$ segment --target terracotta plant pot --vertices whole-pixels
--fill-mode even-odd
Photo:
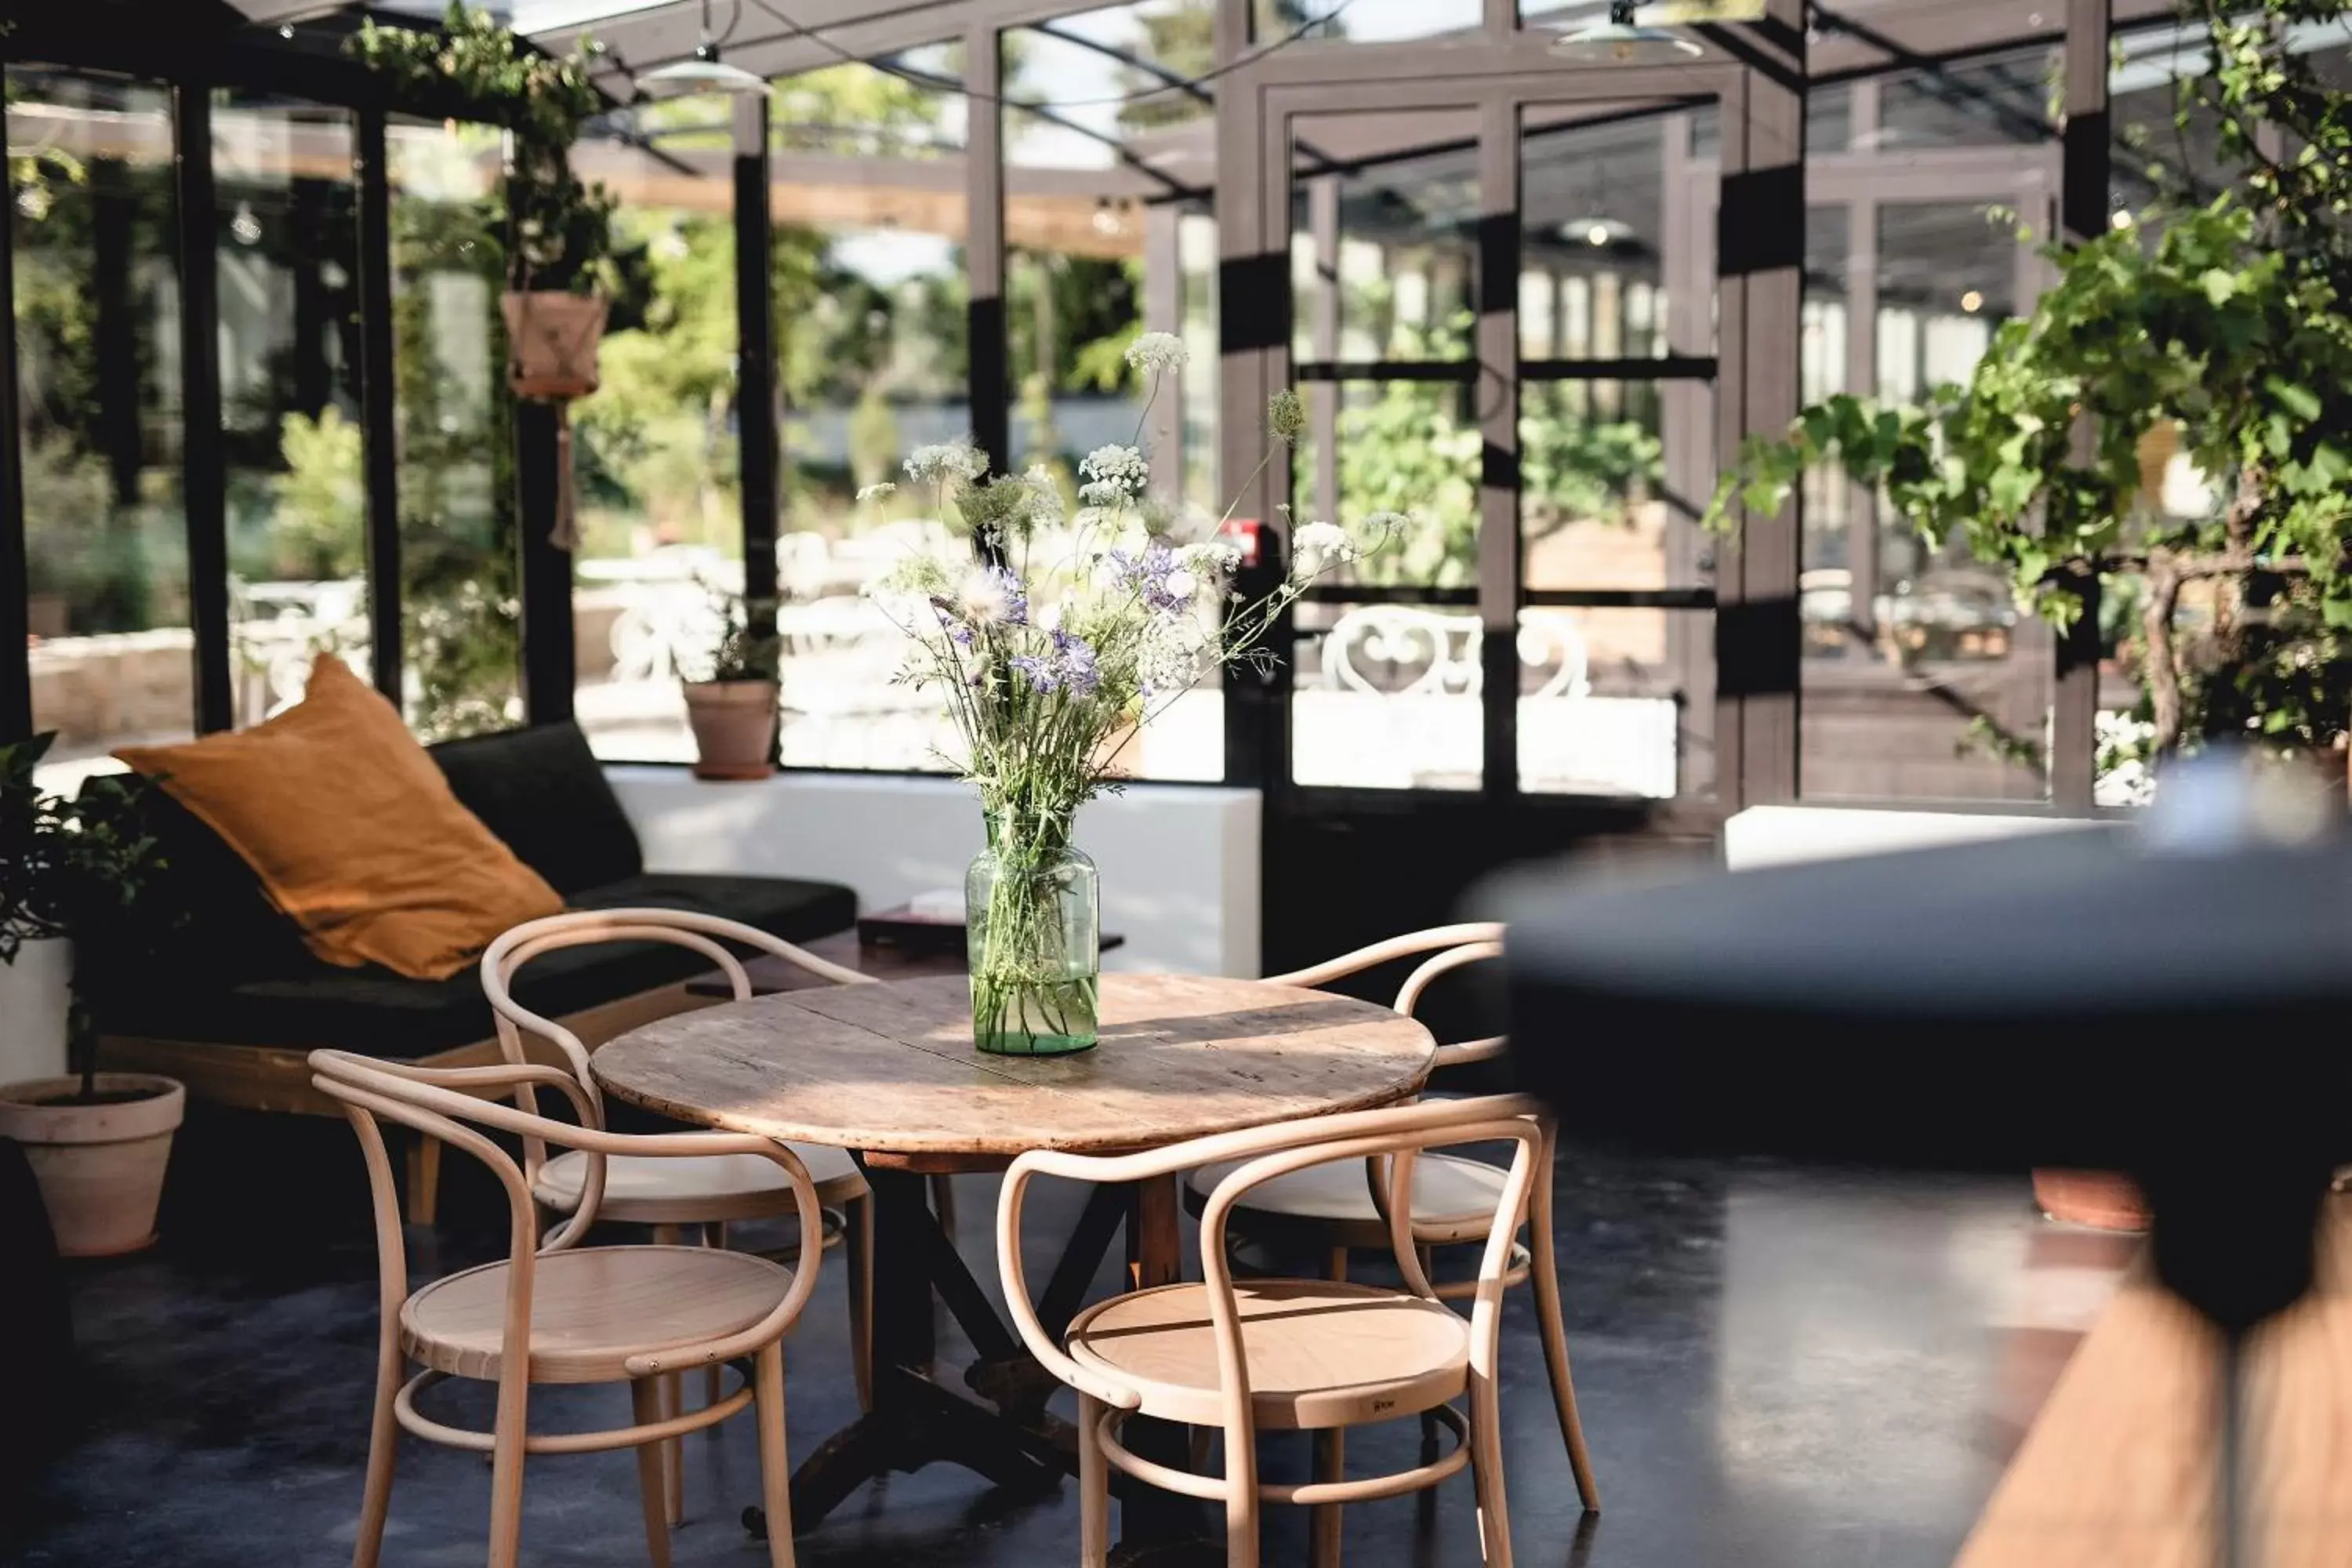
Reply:
[[[2032,1174],[2036,1206],[2051,1220],[2106,1231],[2135,1233],[2148,1230],[2151,1215],[2141,1191],[2130,1178],[2119,1173],[2039,1167]]]
[[[772,774],[779,716],[777,682],[766,680],[690,682],[684,686],[689,725],[696,740],[698,759],[693,770],[697,777],[719,780],[761,779]]]
[[[102,1102],[86,1105],[70,1103],[80,1087],[78,1077],[49,1078],[0,1086],[0,1136],[23,1144],[43,1196],[61,1255],[71,1257],[105,1257],[135,1251],[151,1246],[173,1134],[184,1116],[185,1090],[175,1079],[146,1074],[100,1073],[95,1083]]]
[[[606,321],[609,302],[600,297],[557,291],[506,292],[500,299],[509,343],[508,376],[514,393],[527,398],[559,400],[587,396],[598,389],[598,349]]]

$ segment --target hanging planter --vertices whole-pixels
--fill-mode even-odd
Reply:
[[[508,380],[518,396],[546,401],[562,401],[591,395],[598,389],[598,352],[610,306],[604,297],[551,290],[509,290],[501,296],[501,309],[508,334]]]

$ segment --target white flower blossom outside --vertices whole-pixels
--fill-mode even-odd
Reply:
[[[1181,371],[1189,362],[1189,352],[1181,338],[1172,333],[1162,331],[1143,332],[1128,349],[1124,357],[1128,364],[1152,375]]]

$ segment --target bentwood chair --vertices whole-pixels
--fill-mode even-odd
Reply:
[[[1545,1142],[1530,1100],[1501,1095],[1350,1113],[1204,1138],[1144,1153],[1105,1157],[1033,1150],[1014,1161],[1001,1189],[997,1237],[1005,1300],[1023,1337],[1043,1365],[1078,1393],[1082,1563],[1097,1568],[1107,1563],[1109,1468],[1171,1491],[1224,1504],[1229,1568],[1256,1568],[1259,1505],[1273,1501],[1327,1509],[1429,1489],[1468,1467],[1473,1472],[1485,1560],[1490,1568],[1509,1568],[1510,1555],[1497,1417],[1496,1356],[1504,1276]],[[1228,1172],[1212,1189],[1200,1221],[1202,1279],[1118,1295],[1078,1314],[1059,1344],[1045,1331],[1028,1295],[1020,1248],[1022,1210],[1029,1182],[1040,1174],[1091,1183],[1131,1183],[1215,1164]],[[1384,1164],[1391,1244],[1402,1289],[1318,1279],[1233,1279],[1225,1230],[1238,1205],[1261,1184],[1323,1163]],[[1421,1150],[1489,1140],[1517,1146],[1488,1212],[1473,1306],[1467,1321],[1439,1300],[1418,1258],[1406,1198]],[[1358,1425],[1422,1415],[1454,1433],[1454,1447],[1403,1472],[1343,1479],[1337,1445],[1318,1440],[1318,1479],[1299,1484],[1259,1481],[1254,1440],[1261,1430],[1307,1430],[1322,1438]],[[1223,1431],[1222,1475],[1175,1469],[1131,1453],[1118,1439],[1123,1424],[1138,1415]],[[1467,1418],[1450,1403],[1467,1393]]]
[[[624,1136],[590,1125],[592,1103],[567,1072],[543,1065],[506,1065],[435,1069],[322,1049],[310,1055],[313,1087],[341,1102],[358,1133],[369,1174],[378,1240],[382,1297],[376,1390],[353,1568],[375,1568],[386,1523],[398,1432],[492,1456],[488,1568],[514,1568],[519,1555],[525,1456],[636,1448],[647,1551],[656,1568],[670,1563],[660,1445],[755,1406],[771,1568],[792,1564],[782,1342],[814,1288],[819,1254],[812,1249],[794,1269],[752,1255],[700,1247],[574,1247],[598,1217],[593,1180],[569,1217],[546,1232],[526,1173],[484,1129],[615,1159],[756,1158],[778,1168],[806,1235],[823,1223],[815,1185],[789,1148],[752,1135],[703,1132]],[[480,1158],[504,1188],[511,1217],[508,1258],[410,1289],[395,1188],[382,1124],[390,1121]],[[533,1384],[624,1383],[632,1387],[634,1423],[617,1429],[531,1433],[527,1412]],[[497,1384],[494,1426],[488,1432],[449,1426],[418,1409],[418,1394],[452,1376]],[[694,1413],[663,1412],[656,1380],[679,1370],[748,1360],[735,1391]],[[486,1096],[546,1088],[569,1099],[583,1125],[546,1120]]]
[[[1255,1186],[1237,1200],[1230,1230],[1239,1237],[1323,1252],[1329,1279],[1345,1280],[1350,1250],[1386,1247],[1390,1233],[1380,1170],[1352,1171],[1335,1163],[1297,1170]],[[1557,1415],[1580,1500],[1587,1510],[1598,1510],[1600,1499],[1578,1411],[1567,1351],[1553,1240],[1552,1122],[1540,1118],[1542,1175],[1531,1193],[1528,1244],[1514,1247],[1504,1283],[1511,1287],[1529,1279]],[[1406,977],[1393,1006],[1412,1016],[1432,984],[1443,975],[1501,954],[1505,927],[1496,922],[1448,925],[1394,938],[1291,973],[1270,977],[1271,984],[1315,987],[1402,959],[1431,953]],[[1480,1242],[1507,1173],[1491,1163],[1455,1154],[1433,1154],[1417,1162],[1412,1191],[1412,1230],[1426,1268],[1433,1248]],[[1505,1039],[1496,1037],[1437,1047],[1434,1066],[1444,1068],[1492,1059],[1502,1053]],[[1190,1173],[1187,1195],[1196,1209],[1234,1167],[1220,1163]],[[1437,1287],[1441,1300],[1475,1294],[1476,1281],[1460,1281]],[[1328,1516],[1325,1528],[1336,1530],[1336,1516]],[[1336,1541],[1320,1543],[1336,1556]]]
[[[870,984],[872,979],[752,927],[699,913],[659,907],[567,912],[516,925],[491,943],[480,962],[481,980],[494,1012],[501,1050],[510,1063],[528,1060],[521,1034],[528,1031],[552,1045],[570,1067],[596,1127],[604,1126],[604,1109],[584,1045],[564,1026],[517,1004],[511,991],[514,975],[531,960],[560,948],[618,942],[666,942],[699,952],[727,975],[736,1001],[751,996],[751,984],[730,943],[780,957],[812,974],[839,984]],[[592,1184],[597,1192],[596,1211],[604,1220],[651,1226],[656,1244],[673,1244],[688,1237],[723,1244],[728,1223],[793,1214],[795,1194],[775,1163],[747,1153],[720,1153],[699,1159],[613,1157],[578,1149],[549,1157],[539,1140],[525,1140],[523,1169],[537,1202],[557,1214],[575,1213]],[[814,1182],[822,1205],[839,1214],[846,1255],[853,1373],[861,1406],[869,1406],[873,1221],[868,1184],[846,1151],[797,1142],[789,1145]],[[673,1442],[666,1449],[669,1520],[682,1518],[681,1449]],[[665,1380],[660,1392],[670,1415],[680,1407],[680,1391],[673,1376]],[[535,1110],[527,1084],[517,1095],[526,1112]],[[803,1247],[826,1232],[803,1230]]]

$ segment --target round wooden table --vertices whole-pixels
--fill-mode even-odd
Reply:
[[[1100,986],[1100,1045],[1073,1057],[985,1056],[972,1047],[967,982],[942,978],[784,993],[670,1016],[619,1036],[593,1054],[595,1076],[610,1094],[688,1122],[853,1150],[875,1190],[874,1409],[825,1443],[795,1471],[792,1497],[795,1529],[810,1529],[866,1479],[941,1461],[959,1463],[1007,1488],[1046,1490],[1075,1467],[1069,1430],[1044,1406],[1055,1386],[1023,1349],[929,1208],[924,1173],[999,1169],[1032,1148],[1101,1152],[1152,1148],[1213,1132],[1394,1103],[1422,1090],[1435,1047],[1425,1026],[1386,1007],[1326,993],[1213,977],[1108,974]],[[1179,1184],[1172,1178],[1092,1193],[1038,1306],[1047,1330],[1057,1334],[1077,1310],[1115,1233],[1125,1223],[1131,1289],[1180,1278]],[[980,1356],[961,1380],[978,1400],[940,1380],[934,1369],[933,1293],[947,1304]],[[1145,1489],[1127,1514],[1131,1533],[1143,1506],[1170,1495]]]

